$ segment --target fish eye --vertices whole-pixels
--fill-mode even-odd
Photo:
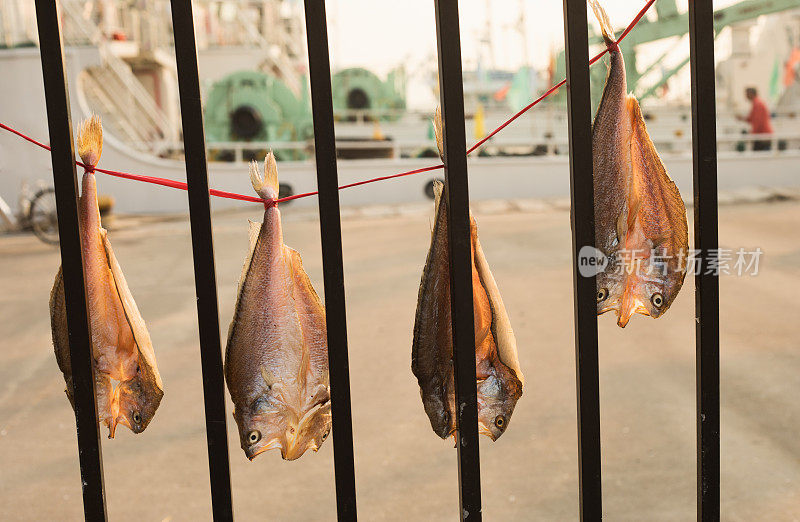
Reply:
[[[324,433],[322,437],[322,441],[325,441],[327,438],[330,432],[330,430]]]
[[[598,303],[603,301],[607,298],[609,294],[607,289],[605,288],[601,288],[597,293],[597,301]]]
[[[254,430],[249,433],[247,437],[248,441],[250,444],[254,444],[258,442],[261,438],[261,434],[258,430]]]
[[[664,300],[662,294],[658,293],[654,293],[651,297],[651,302],[656,308],[660,308],[664,305]]]
[[[140,424],[141,422],[141,414],[140,416],[139,412],[133,412],[132,418],[135,424]]]
[[[505,417],[502,415],[498,415],[495,419],[494,423],[497,428],[503,430],[506,424],[506,422]]]

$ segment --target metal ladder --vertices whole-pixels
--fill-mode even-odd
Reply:
[[[153,149],[153,143],[175,138],[175,129],[165,114],[157,105],[151,95],[135,75],[128,64],[114,53],[109,42],[95,22],[84,16],[81,2],[73,0],[62,0],[62,12],[66,22],[81,34],[98,49],[102,62],[102,66],[88,69],[81,79],[87,99],[97,104],[95,107],[102,110],[105,124],[117,131],[134,147],[141,150]]]

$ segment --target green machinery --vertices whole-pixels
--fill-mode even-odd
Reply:
[[[405,91],[405,73],[402,68],[391,71],[384,82],[376,75],[365,68],[348,68],[337,72],[333,75],[332,84],[333,106],[341,119],[356,119],[356,114],[360,111],[364,111],[369,117],[384,120],[396,120],[406,108]]]
[[[304,78],[302,91],[297,95],[281,80],[267,73],[256,71],[239,71],[226,76],[212,85],[204,106],[205,131],[212,151],[212,159],[220,161],[234,161],[235,152],[213,144],[252,142],[260,144],[252,150],[245,149],[245,159],[262,159],[266,151],[263,144],[268,143],[279,159],[306,159],[307,151],[296,144],[313,138],[313,124],[308,86]],[[405,109],[405,75],[402,68],[390,72],[386,80],[363,68],[348,68],[335,73],[332,80],[333,106],[340,119],[355,119],[359,111],[365,111],[366,119],[396,120]],[[281,142],[296,142],[291,146],[281,147]]]
[[[268,142],[274,144],[275,154],[281,159],[304,159],[305,152],[295,148],[280,148],[280,142],[300,142],[313,138],[313,123],[307,87],[298,96],[282,81],[266,73],[255,71],[240,71],[231,74],[213,84],[205,102],[204,115],[206,135],[209,142]],[[224,160],[228,157],[220,157],[215,159]]]
[[[659,0],[655,4],[657,16],[655,20],[642,19],[633,31],[619,44],[625,57],[626,72],[629,88],[633,89],[640,100],[653,95],[671,78],[690,62],[688,56],[677,65],[663,72],[661,76],[654,84],[646,85],[640,84],[639,79],[660,65],[663,56],[658,58],[646,67],[640,70],[637,63],[636,46],[672,37],[679,37],[688,33],[688,13],[679,13],[676,4],[676,0]],[[745,0],[738,3],[715,11],[714,24],[716,33],[727,26],[754,19],[760,16],[800,7],[800,0]],[[605,67],[593,67],[591,71],[593,88],[592,96],[595,107],[599,102],[606,73]],[[564,51],[557,57],[556,78],[565,78],[565,68]],[[601,35],[594,34],[590,40],[590,44],[603,44]],[[617,30],[615,34],[620,35],[622,30]]]

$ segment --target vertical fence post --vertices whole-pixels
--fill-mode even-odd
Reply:
[[[36,10],[45,93],[58,219],[63,278],[73,385],[73,392],[85,519],[94,521],[107,520],[101,446],[97,417],[91,337],[85,289],[78,211],[78,189],[69,98],[57,4],[54,0],[36,0]]]
[[[719,361],[719,289],[718,274],[713,271],[706,273],[710,265],[710,256],[716,254],[718,247],[717,162],[713,7],[712,0],[691,0],[689,5],[692,111],[694,194],[694,224],[695,248],[701,255],[700,273],[695,276],[696,336],[697,438],[697,519],[705,522],[720,520],[720,432]]]
[[[459,468],[460,519],[466,521],[478,521],[482,519],[478,423],[471,249],[466,141],[458,2],[454,0],[435,0],[441,111],[443,122],[443,139],[445,174],[445,195],[447,199],[449,252],[451,272],[450,279],[452,328],[455,362],[457,425],[457,441]]]
[[[582,277],[579,271],[580,253],[582,248],[595,245],[594,224],[594,208],[590,84],[588,57],[587,5],[585,0],[564,0],[564,15],[569,136],[571,215],[573,258],[574,308],[577,386],[580,520],[600,520],[602,515],[600,427],[599,398],[598,344],[595,277]]]
[[[171,4],[180,100],[188,190],[202,371],[213,520],[232,520],[233,516],[227,435],[223,364],[221,350],[218,307],[206,156],[196,45],[191,0],[171,0]]]
[[[305,0],[305,15],[308,50],[315,146],[323,269],[330,382],[336,491],[338,519],[342,521],[355,521],[357,517],[348,352],[342,248],[342,242],[331,82],[326,13],[324,0]]]

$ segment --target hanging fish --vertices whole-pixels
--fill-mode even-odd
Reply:
[[[684,281],[688,251],[688,233],[685,207],[677,187],[668,174],[647,132],[638,101],[627,90],[624,61],[606,13],[596,0],[589,0],[600,23],[603,36],[609,49],[610,65],[602,99],[593,124],[593,180],[595,203],[595,226],[596,246],[607,259],[605,270],[597,275],[597,298],[598,315],[612,310],[617,313],[619,327],[625,327],[635,312],[657,318],[664,314],[676,297]]]
[[[90,168],[82,177],[82,192],[79,202],[79,216],[88,309],[91,331],[91,343],[95,369],[95,386],[99,421],[109,427],[109,438],[113,438],[118,424],[123,424],[136,433],[143,432],[153,417],[163,396],[163,387],[148,331],[131,294],[107,236],[107,231],[101,227],[97,198],[95,175]],[[59,267],[50,298],[50,310],[52,335],[56,358],[66,382],[66,393],[74,408],[73,388],[62,271]],[[93,116],[81,124],[78,135],[78,149],[82,162],[91,167],[97,166],[102,150],[102,127],[99,117]]]
[[[434,432],[444,439],[456,432],[456,414],[450,291],[450,269],[448,239],[448,220],[446,202],[442,197],[443,185],[435,181],[435,219],[428,253],[420,284],[412,344],[412,371],[417,378],[424,408]],[[478,239],[475,220],[470,213],[470,227],[475,338],[476,376],[479,432],[496,441],[506,430],[515,406],[522,393],[524,379],[519,364],[515,338],[500,294]],[[441,155],[441,117],[437,108],[434,128]]]
[[[265,209],[263,224],[250,222],[250,246],[240,279],[234,316],[229,329],[225,365],[226,382],[234,404],[234,416],[239,429],[241,446],[249,460],[265,451],[280,447],[282,457],[287,460],[298,459],[308,449],[318,450],[331,430],[331,415],[325,310],[302,266],[300,254],[283,244],[280,212],[276,204]],[[265,200],[278,199],[277,167],[274,156],[270,151],[266,158],[263,179],[255,162],[250,165],[250,176],[254,190]]]

